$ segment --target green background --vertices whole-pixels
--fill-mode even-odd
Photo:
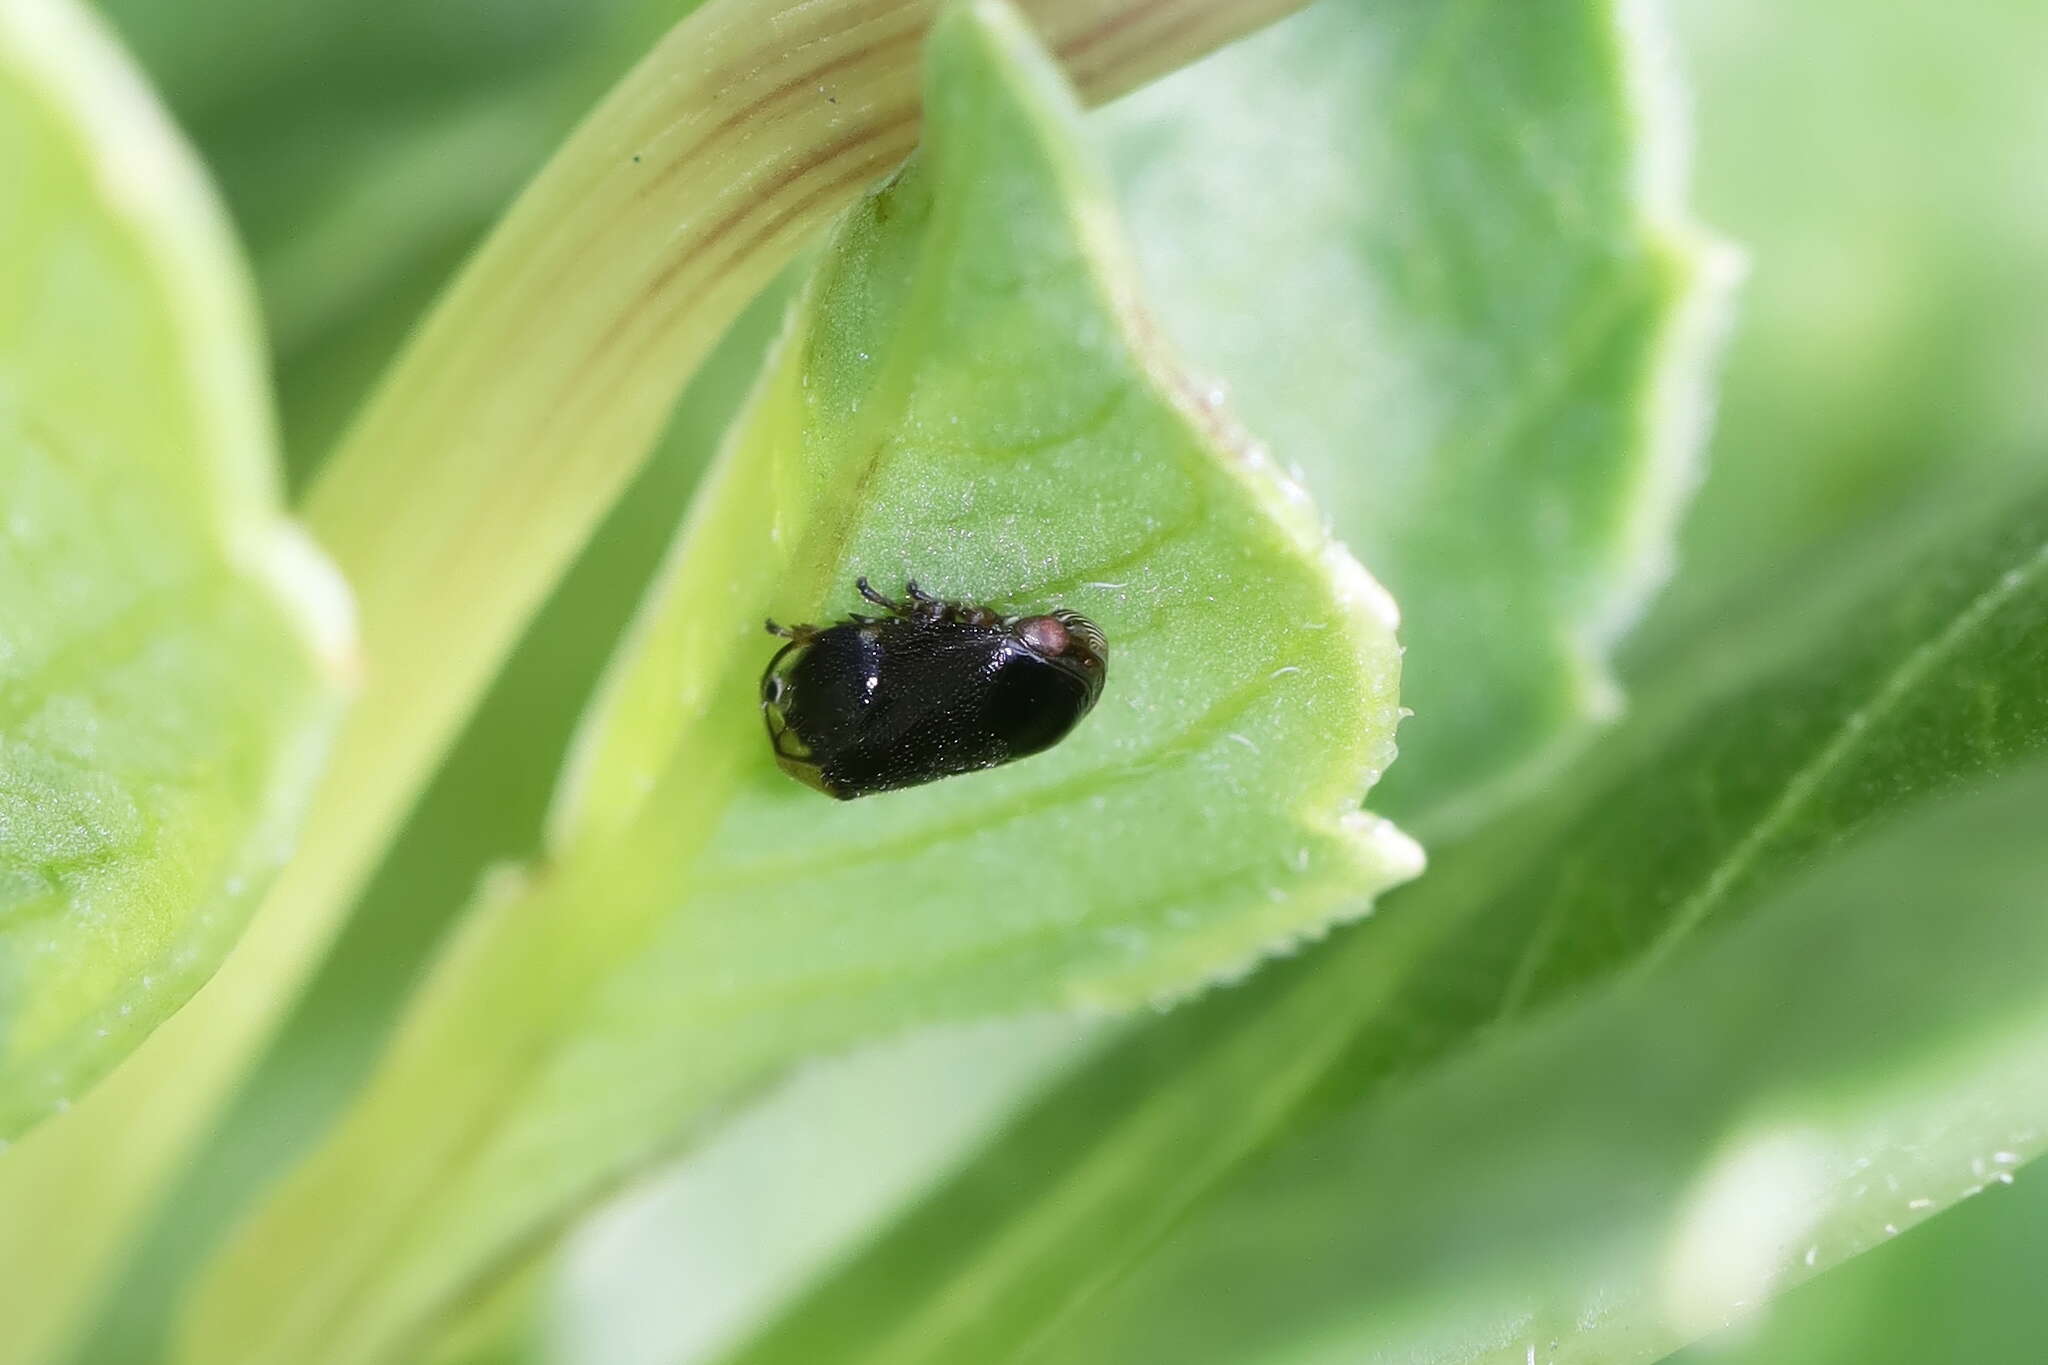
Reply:
[[[1933,0],[1873,7],[1848,1],[1678,0],[1671,7],[1696,132],[1694,212],[1749,254],[1706,476],[1680,538],[1678,574],[1625,649],[1624,684],[1714,663],[1701,650],[1786,647],[1813,586],[1885,577],[1931,526],[2016,498],[2048,449],[2048,104],[2036,61],[2048,47],[2048,13],[2026,0],[1982,0],[1964,16]],[[678,11],[674,4],[275,5],[131,3],[105,6],[214,170],[253,257],[273,339],[292,483],[304,479],[416,310],[583,107]],[[103,1359],[149,1333],[191,1247],[208,1244],[261,1178],[295,1156],[358,1082],[405,993],[483,865],[531,849],[570,727],[780,314],[773,298],[756,306],[693,388],[664,447],[530,633],[287,1028],[142,1242],[103,1320]],[[1792,1294],[1738,1339],[1694,1348],[1691,1361],[2026,1360],[2048,1328],[2025,1270],[2048,1252],[2048,1198],[2023,1174]]]

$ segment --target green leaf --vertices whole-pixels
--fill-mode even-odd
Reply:
[[[1404,605],[1406,757],[1381,798],[1395,814],[1468,823],[1618,708],[1606,655],[1666,574],[1681,501],[1695,482],[1703,397],[1734,260],[1686,218],[1673,81],[1642,17],[1623,21],[1606,0],[1449,4],[1330,0],[1106,111],[1130,210],[1167,330],[1225,384],[1242,418],[1295,464],[1319,506]]]
[[[1382,792],[1431,828],[1468,823],[1565,746],[1605,687],[1602,639],[1659,577],[1678,485],[1686,481],[1730,259],[1689,224],[1679,200],[1679,135],[1666,108],[1676,97],[1652,28],[1603,4],[1423,6],[1332,0],[1101,113],[1168,331],[1187,340],[1307,481],[1345,540],[1405,573],[1405,639],[1403,756]],[[1202,1005],[1204,1024],[1146,1030],[1150,1042],[1099,1074],[1108,1104],[1157,1132],[1128,1201],[1061,1250],[1080,1279],[1116,1274],[1126,1247],[1279,1125],[1385,977],[1369,941],[1329,965],[1276,1031],[1232,1039],[1229,1003]],[[667,1185],[650,1183],[566,1269],[563,1293],[579,1323],[629,1323],[706,1338],[699,1304],[606,1289],[600,1276],[644,1264],[737,1280],[736,1264],[759,1266],[730,1318],[767,1312],[818,1264],[825,1219],[790,1237],[789,1265],[761,1247],[743,1264],[692,1227],[631,1217]],[[826,1206],[867,1169],[891,1169],[914,1138],[901,1133],[881,1151],[858,1147],[827,1166],[814,1198]],[[925,1130],[951,1101],[941,1077],[922,1108],[899,1100],[900,1128]],[[1066,1159],[1074,1131],[1054,1121],[1043,1142]],[[819,1126],[799,1105],[778,1108],[804,1134]],[[690,1160],[673,1172],[678,1189],[707,1180]],[[1585,352],[1587,319],[1609,328],[1604,347]],[[1096,1115],[1076,1102],[1056,1110],[1086,1130]],[[990,1042],[982,1066],[1001,1070],[1005,1048]]]
[[[1787,1360],[1806,1365],[1855,1365],[1876,1361],[1947,1360],[2018,1363],[2031,1358],[2042,1330],[2037,1271],[2048,1251],[2048,1186],[2034,1169],[2015,1169],[2011,1151],[1981,1157],[1985,1198],[1971,1198],[1769,1303],[1758,1315],[1739,1319],[1731,1330],[1671,1358],[1674,1365],[1773,1365]],[[1984,852],[1991,856],[1967,872],[1973,901],[1991,873],[2016,872],[2020,878],[2004,894],[2024,901],[2039,882],[2039,864],[2012,855],[2026,843],[2009,837],[2014,831],[1989,824],[1958,831],[1956,868]],[[2037,808],[2048,795],[2038,782],[2030,795]]]
[[[655,571],[697,479],[746,396],[799,281],[791,280],[755,303],[691,383],[659,451],[620,502],[522,641],[307,987],[216,1125],[162,1197],[147,1226],[122,1249],[126,1264],[79,1319],[90,1326],[72,1360],[161,1359],[179,1297],[242,1213],[315,1142],[361,1086],[438,945],[458,921],[466,898],[489,867],[528,855],[540,842],[546,806],[579,715]],[[11,1341],[0,1326],[0,1360]]]
[[[1950,1203],[1994,1187],[2042,1152],[2048,1127],[2048,1021],[2037,984],[2045,941],[2036,896],[2043,860],[2026,846],[2048,791],[2037,770],[2005,788],[1942,805],[1757,908],[1756,918],[1696,961],[1554,1021],[1521,1030],[1366,1113],[1361,1108],[1254,1174],[1168,1244],[1130,1284],[1046,1348],[1049,1358],[1077,1362],[1159,1358],[1230,1362],[1279,1340],[1305,1344],[1304,1359],[1512,1361],[1648,1361],[1751,1310],[1762,1297],[1882,1241]],[[1191,1289],[1227,1280],[1242,1290],[1221,1313],[1190,1314]],[[1240,1279],[1245,1245],[1296,1273]]]
[[[2048,500],[2036,499],[1995,528],[1967,528],[1941,552],[1807,638],[1791,659],[1700,701],[1694,678],[1676,678],[1551,801],[1437,856],[1432,876],[1314,957],[1140,1030],[1027,1117],[947,1189],[738,1357],[752,1364],[804,1358],[826,1340],[839,1360],[1387,1360],[1650,1360],[1793,1276],[1830,1263],[1960,1196],[2038,1148],[2048,1130],[2037,963],[2048,946],[2028,885],[2039,885],[2041,760],[2048,734]],[[1214,1116],[1227,1104],[1262,1139],[1233,1154]],[[1980,800],[1967,786],[2005,772],[2016,776]],[[1896,840],[1883,822],[1905,811],[1916,821]]]
[[[884,0],[737,0],[679,23],[591,113],[506,216],[423,325],[308,494],[305,515],[354,588],[371,670],[333,755],[298,851],[223,971],[113,1079],[0,1167],[0,1259],[35,1267],[36,1288],[0,1329],[46,1341],[85,1301],[177,1164],[192,1149],[323,952],[454,736],[535,611],[653,447],[678,393],[736,314],[842,211],[913,148],[919,125],[917,58],[931,9]],[[1089,98],[1107,98],[1257,26],[1293,0],[1256,0],[1221,8],[1202,0],[1114,0],[1047,7],[1048,28]],[[15,1209],[64,1209],[61,1239]]]
[[[1391,755],[1398,665],[1390,603],[1254,446],[1180,385],[1147,343],[1097,178],[1075,149],[1075,99],[1005,10],[955,8],[930,39],[925,156],[843,225],[587,728],[545,866],[495,887],[405,1025],[382,1073],[336,1135],[251,1221],[204,1286],[185,1345],[190,1359],[353,1361],[387,1358],[507,1255],[744,1091],[801,1056],[924,1023],[1057,1005],[1119,1010],[1187,991],[1365,908],[1372,894],[1418,869],[1415,846],[1356,803]],[[843,612],[855,572],[1019,604],[1068,602],[1101,622],[1111,641],[1110,691],[1080,733],[1034,762],[857,804],[830,804],[777,772],[759,728],[756,687],[770,648],[759,619]]]
[[[0,209],[0,465],[8,495],[0,530],[0,1139],[69,1103],[183,1002],[217,967],[291,843],[353,663],[348,607],[339,581],[279,513],[261,360],[243,279],[216,204],[146,91],[92,22],[61,0],[19,0],[0,9],[0,156],[12,183]]]

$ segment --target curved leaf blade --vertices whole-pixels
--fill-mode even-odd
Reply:
[[[1352,1111],[1246,1177],[1046,1352],[1061,1362],[1119,1361],[1169,1352],[1188,1361],[1233,1361],[1284,1342],[1303,1359],[1513,1362],[1645,1362],[1753,1312],[1762,1299],[1877,1244],[1957,1201],[1996,1188],[2043,1151],[2048,1128],[2048,1024],[2037,983],[2045,942],[2037,895],[2043,860],[2026,846],[2048,790],[2037,767],[1991,789],[1933,805],[1761,903],[1752,919],[1655,979],[1504,1033],[1421,1082]],[[1242,1291],[1221,1311],[1190,1314],[1190,1290],[1227,1278]],[[1241,1248],[1260,1237],[1271,1271],[1244,1282]]]
[[[211,975],[288,849],[353,667],[348,607],[338,579],[279,515],[260,355],[242,277],[220,215],[190,158],[123,60],[88,18],[58,0],[22,0],[0,9],[0,156],[14,182],[0,210],[0,467],[9,493],[0,533],[0,1139],[69,1103]]]
[[[1196,987],[1349,914],[1420,866],[1415,845],[1357,804],[1391,756],[1399,657],[1390,602],[1260,454],[1179,387],[1146,343],[1097,178],[1075,151],[1075,98],[1006,10],[956,8],[931,38],[926,154],[846,224],[710,485],[587,733],[547,867],[501,890],[474,918],[362,1105],[231,1246],[205,1287],[186,1347],[194,1359],[382,1360],[492,1266],[729,1100],[801,1056],[914,1025],[1053,1005],[1120,1010]],[[960,596],[1079,606],[1110,635],[1112,685],[1082,731],[1035,761],[861,803],[828,803],[777,772],[759,729],[760,618],[826,608],[857,572],[909,575]]]
[[[1297,466],[1318,504],[1403,603],[1407,646],[1405,760],[1381,798],[1396,815],[1469,825],[1620,709],[1607,655],[1667,574],[1678,515],[1695,479],[1707,389],[1736,258],[1694,224],[1683,206],[1683,128],[1672,107],[1676,85],[1643,7],[1591,0],[1536,6],[1504,0],[1454,5],[1329,0],[1105,111],[1125,196],[1168,331],[1227,384],[1233,406]]]
[[[1968,528],[1892,584],[1810,634],[1786,660],[1702,697],[1694,677],[1667,678],[1655,706],[1604,746],[1557,800],[1435,854],[1435,868],[1383,922],[1133,1035],[1048,1100],[937,1197],[736,1358],[765,1365],[832,1341],[837,1359],[1234,1360],[1285,1349],[1290,1358],[1513,1361],[1533,1346],[1561,1361],[1650,1360],[1756,1299],[1983,1185],[1994,1152],[2031,1156],[2048,1124],[2039,1074],[2038,907],[2039,849],[2014,835],[2036,817],[2048,715],[2048,501],[2037,498],[1992,528]],[[1272,1111],[1221,1178],[1183,1169],[1216,1130],[1173,1114],[1210,1112],[1233,1095]],[[1743,1192],[1727,1259],[1686,1220],[1732,1173]],[[1310,1079],[1246,1070],[1245,1058],[1316,1055]],[[1948,885],[1962,924],[1928,913]],[[1908,815],[1925,830],[1895,839],[1888,822]],[[2011,775],[1983,801],[1974,785]]]

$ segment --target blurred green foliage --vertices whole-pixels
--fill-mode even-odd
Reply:
[[[594,0],[569,6],[545,0],[377,0],[357,5],[315,0],[213,0],[167,5],[150,0],[105,0],[101,3],[214,173],[239,226],[258,279],[272,343],[292,483],[302,485],[403,337],[460,261],[585,111],[670,25],[694,8],[694,0]]]
[[[1468,825],[1614,714],[1610,651],[1663,580],[1673,526],[1696,477],[1702,431],[1693,411],[1706,392],[1734,261],[1689,220],[1680,175],[1684,127],[1659,103],[1676,93],[1601,4],[1486,5],[1447,15],[1416,5],[1324,3],[1101,115],[1161,322],[1264,443],[1299,470],[1318,507],[1395,595],[1403,611],[1404,701],[1413,711],[1380,801],[1402,818]]]
[[[1687,0],[1674,6],[1694,87],[1700,212],[1748,246],[1753,273],[1727,370],[1710,472],[1682,536],[1681,574],[1633,652],[1642,668],[1666,650],[1679,654],[1702,618],[1760,609],[1847,560],[1881,563],[1953,509],[2006,501],[2048,469],[2048,206],[2048,87],[2035,77],[2032,54],[2048,49],[2048,10],[2030,0],[1987,0],[1963,12],[1934,0],[1870,7],[1843,0],[1788,6],[1757,0]],[[2013,1191],[1999,1185],[1791,1293],[1721,1340],[1679,1354],[1685,1365],[1881,1365],[1939,1360],[2008,1365],[2038,1360],[2048,1324],[2036,1286],[2048,1247],[2048,1186],[2022,1172]],[[2038,872],[2008,893],[2038,900]]]
[[[1761,0],[1681,0],[1671,6],[1691,82],[1698,213],[1747,249],[1752,265],[1724,378],[1709,473],[1682,531],[1678,573],[1634,651],[1645,664],[1681,644],[1696,612],[1765,608],[1855,564],[1888,562],[1887,544],[1958,508],[2000,502],[2043,466],[2048,431],[2048,258],[2039,247],[2048,234],[2048,92],[2028,71],[2048,36],[2048,11],[2028,0],[1984,0],[1963,14],[1937,0],[1905,0],[1876,9],[1846,0],[1784,6]]]
[[[2040,469],[2048,435],[2048,175],[2048,93],[2033,68],[2048,44],[2048,13],[2030,0],[1984,0],[1963,16],[1937,0],[1785,6],[1766,0],[1673,0],[1698,136],[1698,215],[1746,247],[1753,265],[1727,373],[1709,472],[1681,538],[1678,575],[1628,647],[1626,677],[1637,684],[1730,666],[1728,654],[1790,652],[1811,599],[1891,575],[1904,545],[1979,504],[2012,501]],[[219,175],[255,262],[273,332],[293,479],[300,483],[425,301],[586,104],[685,6],[618,0],[578,7],[524,0],[362,5],[112,0],[106,5]],[[775,324],[779,298],[753,311],[685,399],[667,444],[534,626],[263,1067],[164,1206],[108,1300],[82,1360],[141,1360],[194,1261],[266,1178],[302,1149],[359,1080],[404,995],[483,865],[530,851],[570,727]],[[1792,1293],[1749,1340],[1698,1348],[1699,1361],[2031,1360],[2044,1324],[2014,1265],[2039,1257],[2048,1217],[2023,1174],[2018,1195],[1979,1198]],[[1994,894],[2024,894],[2022,874]]]
[[[283,514],[253,302],[226,224],[195,160],[140,91],[119,48],[80,11],[0,9],[0,264],[0,471],[4,471],[4,516],[0,516],[0,1149],[73,1103],[194,993],[223,960],[291,849],[358,668],[344,585]]]
[[[301,486],[339,435],[339,427],[461,259],[592,102],[692,5],[688,0],[622,0],[569,7],[542,3],[267,4],[222,0],[166,8],[143,0],[104,5],[219,179],[258,276],[273,341],[290,481]],[[369,1067],[409,989],[488,865],[531,853],[575,722],[655,567],[703,467],[749,387],[788,297],[785,285],[759,299],[695,379],[660,448],[544,608],[420,803],[315,980],[215,1131],[161,1202],[78,1352],[79,1360],[141,1360],[158,1340],[199,1249],[213,1245],[250,1195],[315,1138]],[[403,218],[334,212],[335,198],[353,193],[406,204]],[[293,269],[350,281],[311,304],[289,287]],[[458,144],[469,126],[488,139],[490,156]]]

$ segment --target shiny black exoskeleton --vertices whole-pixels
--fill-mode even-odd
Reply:
[[[880,618],[858,615],[828,626],[767,626],[787,641],[763,672],[761,702],[778,765],[793,777],[834,798],[849,799],[997,766],[1047,749],[1068,734],[1096,702],[1106,675],[1106,647],[1097,626],[1075,612],[1005,617],[985,607],[934,598],[910,582],[903,601],[887,599],[862,578],[856,582],[862,596],[888,613]]]

